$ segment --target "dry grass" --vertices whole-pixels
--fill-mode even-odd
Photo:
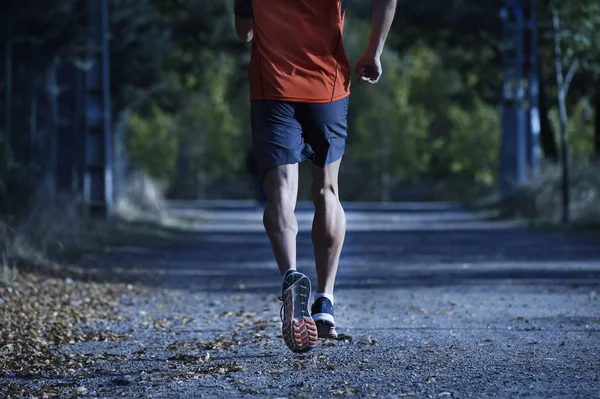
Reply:
[[[0,377],[5,375],[21,377],[44,376],[55,378],[72,376],[74,371],[94,360],[81,356],[76,358],[67,356],[55,351],[56,344],[90,341],[119,340],[121,336],[105,329],[98,329],[96,322],[114,319],[119,296],[126,292],[147,292],[124,275],[107,277],[103,266],[95,270],[82,269],[70,264],[69,259],[73,256],[76,260],[84,253],[118,245],[134,244],[137,239],[146,243],[160,232],[157,226],[143,229],[118,220],[112,221],[85,219],[82,212],[83,206],[79,198],[64,195],[52,196],[41,190],[32,200],[30,211],[25,217],[8,219],[0,222],[0,327]],[[0,386],[0,397],[4,394],[19,396],[26,395],[18,389],[3,391]],[[63,393],[43,392],[51,396],[61,396]],[[137,203],[142,203],[138,196]]]
[[[81,216],[81,203],[77,198],[61,195],[51,198],[39,192],[32,202],[32,207],[26,217],[19,220],[9,231],[13,234],[8,234],[7,244],[4,249],[7,259],[29,262],[44,263],[48,260],[48,256],[59,253],[66,248],[74,247],[81,244],[87,237],[93,226]]]
[[[130,177],[125,189],[123,193],[116,202],[116,206],[115,213],[118,218],[128,223],[138,223],[155,225],[160,228],[179,230],[186,230],[198,223],[209,218],[207,214],[199,210],[168,212],[166,207],[163,186],[146,175],[141,173],[137,173]]]
[[[31,207],[25,217],[8,219],[4,221],[0,218],[0,282],[7,283],[15,279],[15,265],[22,269],[57,267],[57,263],[74,260],[85,252],[104,250],[113,246],[143,243],[153,239],[164,238],[168,236],[162,228],[173,223],[166,215],[162,207],[162,194],[159,186],[146,177],[139,175],[129,182],[124,193],[117,201],[114,218],[110,220],[86,218],[83,211],[85,206],[79,197],[61,194],[50,196],[47,191],[40,189],[31,200]],[[133,222],[144,222],[143,227]]]
[[[15,283],[19,275],[18,270],[14,264],[10,264],[3,255],[1,266],[0,264],[0,285],[4,285],[8,286]]]
[[[118,217],[127,221],[154,221],[159,222],[163,221],[166,217],[164,210],[164,188],[158,183],[143,173],[134,173],[128,180],[123,191],[116,202],[116,207],[115,211]]]
[[[562,171],[560,165],[545,165],[537,178],[521,188],[503,204],[503,213],[507,216],[520,218],[535,222],[550,223],[557,223],[561,221],[562,215]],[[580,161],[571,164],[570,199],[570,215],[572,224],[600,224],[600,164]]]
[[[81,271],[75,273],[74,268],[60,262],[82,253],[101,243],[99,239],[105,232],[104,222],[83,219],[81,202],[76,198],[64,195],[50,197],[41,192],[33,198],[29,213],[24,217],[10,219],[6,222],[0,221],[0,254],[2,261],[2,270],[0,274],[0,282],[5,285],[9,285],[14,282],[18,275],[17,268],[22,272],[42,272],[46,275],[82,275]]]

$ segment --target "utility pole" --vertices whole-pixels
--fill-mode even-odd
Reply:
[[[503,41],[502,124],[503,129],[501,149],[500,176],[500,190],[503,197],[509,195],[514,188],[525,183],[538,174],[541,155],[539,140],[540,131],[539,100],[539,81],[537,63],[537,43],[536,0],[505,0],[500,16],[504,22]]]
[[[112,148],[109,67],[108,27],[108,0],[88,0],[88,10],[89,16],[86,40],[86,55],[90,63],[90,68],[86,71],[84,81],[84,116],[83,120],[84,148],[83,183],[83,195],[90,214],[109,217],[113,211]]]
[[[6,27],[7,35],[5,53],[5,126],[4,134],[6,143],[6,154],[2,154],[2,157],[11,152],[11,132],[12,124],[11,120],[12,104],[12,81],[13,77],[12,72],[13,63],[12,50],[12,34],[11,23],[9,22]]]

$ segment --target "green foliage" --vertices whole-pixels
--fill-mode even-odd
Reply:
[[[141,109],[151,103],[155,103],[164,106],[169,104],[169,100],[164,97],[178,90],[177,72],[165,68],[173,43],[168,19],[159,13],[154,0],[110,0],[110,26],[111,38],[110,42],[111,78],[111,96],[113,107],[117,111],[127,108]]]
[[[224,55],[211,62],[215,66],[206,69],[201,77],[200,81],[210,83],[191,94],[187,106],[179,113],[177,121],[177,133],[182,143],[180,158],[185,160],[186,168],[178,177],[179,182],[192,187],[194,192],[206,194],[207,189],[216,182],[232,180],[239,176],[243,172],[244,158],[249,140],[249,128],[241,125],[240,120],[237,116],[248,112],[247,95],[244,100],[242,109],[237,109],[231,89],[236,72],[234,59]]]
[[[385,69],[380,86],[376,87],[358,85],[352,89],[351,102],[356,105],[351,109],[350,122],[350,132],[358,136],[357,142],[349,142],[357,149],[357,158],[380,163],[379,167],[384,169],[384,173],[393,172],[397,178],[410,180],[419,177],[427,170],[430,159],[430,151],[425,148],[429,136],[428,132],[431,122],[431,112],[418,104],[411,102],[411,98],[419,88],[414,86],[412,79],[422,60],[419,54],[414,57],[401,57],[390,50],[383,58]]]
[[[570,116],[567,125],[567,134],[569,147],[571,152],[575,158],[587,159],[591,159],[594,154],[594,128],[592,104],[588,97],[581,97],[579,101],[572,106],[570,110]],[[558,132],[559,126],[559,114],[557,109],[550,110],[550,119],[554,126],[554,131]]]
[[[204,81],[210,83],[200,95],[205,106],[200,111],[204,124],[202,131],[197,133],[205,136],[205,166],[218,178],[225,178],[232,177],[235,172],[239,172],[243,163],[242,159],[232,155],[244,153],[242,126],[237,122],[235,113],[242,110],[232,110],[230,103],[231,97],[228,97],[230,83],[236,74],[235,67],[235,62],[231,57],[221,56],[215,63],[217,67],[206,70]]]
[[[578,62],[583,68],[592,71],[596,73],[600,73],[600,5],[597,1],[579,0],[572,0],[570,1],[553,1],[551,6],[556,6],[560,20],[560,38],[564,48],[563,57],[563,65],[570,65],[574,62]]]
[[[9,38],[14,42],[26,43],[37,47],[40,52],[51,58],[58,54],[65,56],[73,56],[84,37],[85,3],[81,0],[64,0],[59,2],[51,0],[22,1],[18,0],[4,0],[0,6],[0,41]]]
[[[399,0],[396,16],[383,56],[384,75],[378,85],[353,84],[350,101],[347,155],[343,161],[341,190],[344,200],[402,200],[405,186],[421,182],[449,182],[450,192],[460,186],[488,190],[495,186],[501,129],[497,104],[500,92],[502,65],[500,58],[501,25],[500,10],[503,2],[472,0],[453,2]],[[111,97],[114,115],[126,109],[132,111],[128,127],[127,149],[134,164],[169,187],[172,196],[209,197],[245,197],[249,196],[245,158],[251,143],[247,75],[250,47],[235,38],[231,0],[110,0]],[[565,76],[573,63],[582,67],[575,72],[569,99],[568,139],[575,156],[588,158],[593,153],[592,83],[600,71],[600,2],[583,0],[557,1],[538,2],[540,37],[540,63],[545,92],[555,98],[551,5],[556,5],[560,14]],[[80,50],[85,29],[85,2],[80,0],[20,2],[12,0],[0,6],[0,38],[12,37],[13,45],[36,45],[41,57],[84,65]],[[358,59],[370,37],[372,0],[353,0],[350,4],[343,42],[352,64]],[[25,187],[26,174],[13,164],[0,163],[0,191],[12,192],[10,187]],[[309,198],[308,185],[301,185],[301,198]],[[550,109],[551,120],[557,121],[556,110]],[[4,74],[0,74],[0,90],[3,86]]]
[[[498,165],[498,158],[501,137],[499,113],[497,109],[484,103],[477,98],[472,109],[466,109],[452,104],[448,110],[448,114],[452,128],[451,133],[445,144],[445,153],[452,154],[449,164],[450,175],[465,176],[468,181],[490,188],[494,183]]]
[[[417,1],[401,0],[398,4],[398,13],[383,56],[384,75],[377,86],[353,83],[349,113],[349,136],[341,179],[342,195],[345,200],[402,199],[403,186],[423,181],[449,181],[453,189],[459,186],[488,190],[494,187],[497,170],[501,127],[497,105],[501,67],[498,44],[500,37],[499,3],[464,0],[459,7],[434,0]],[[245,158],[251,142],[247,77],[249,46],[235,39],[231,3],[218,1],[111,0],[111,48],[113,105],[117,109],[130,108],[135,111],[130,122],[128,146],[134,163],[170,186],[170,195],[197,197],[245,197],[249,196]],[[598,59],[597,2],[560,2],[567,57],[577,57],[586,68]],[[370,36],[371,2],[356,0],[350,8],[343,42],[352,64],[362,52]],[[577,154],[590,155],[589,104],[582,102],[573,109],[574,122],[569,125],[569,139]],[[551,54],[551,41],[540,41],[542,54]],[[574,79],[573,86],[586,93],[585,79]],[[309,198],[307,185],[302,185],[300,198]]]
[[[127,142],[127,147],[129,155],[136,166],[144,170],[151,176],[160,180],[166,180],[174,174],[176,163],[178,139],[175,130],[176,124],[172,116],[168,115],[155,105],[152,105],[149,117],[143,117],[139,114],[135,113],[130,116],[128,129]]]
[[[416,43],[403,54],[388,49],[383,56],[384,73],[378,85],[374,87],[358,84],[353,85],[350,103],[348,153],[342,171],[342,179],[353,189],[347,193],[348,198],[366,200],[401,198],[403,184],[429,180],[459,179],[472,186],[490,189],[495,182],[500,140],[500,122],[497,107],[486,103],[473,92],[473,87],[478,84],[476,75],[463,74],[446,66],[441,53],[422,43]],[[364,38],[368,36],[369,24],[352,21],[349,26],[345,41],[350,58],[355,60],[364,46]]]

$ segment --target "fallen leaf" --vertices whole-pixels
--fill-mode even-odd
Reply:
[[[345,341],[352,342],[353,338],[351,336],[341,333],[343,334],[337,334],[339,335],[335,338],[332,338],[339,341]]]

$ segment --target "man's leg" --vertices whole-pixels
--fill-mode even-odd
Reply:
[[[306,159],[311,153],[310,147],[303,141],[301,124],[296,120],[296,106],[292,103],[280,101],[265,101],[251,101],[251,115],[254,156],[257,163],[258,173],[261,177],[266,199],[263,218],[264,227],[270,240],[279,269],[282,275],[288,270],[296,268],[296,239],[298,228],[294,212],[296,204],[298,191],[298,164]]]
[[[311,309],[311,315],[317,326],[319,338],[335,338],[337,334],[335,329],[333,288],[346,231],[346,218],[339,199],[338,184],[338,175],[346,141],[348,126],[347,118],[348,110],[348,97],[340,100],[321,104],[306,104],[298,109],[299,116],[306,139],[315,153],[312,159],[312,196],[315,209],[312,230],[312,240],[318,279],[317,291]]]
[[[312,195],[315,208],[312,230],[312,237],[318,281],[318,285],[314,303],[311,308],[311,314],[318,328],[318,337],[333,338],[337,336],[335,330],[333,290],[341,251],[343,245],[346,227],[345,214],[339,200],[338,183],[338,175],[342,157],[344,153],[347,127],[348,98],[322,104],[309,104],[299,109],[305,136],[315,153],[312,159]]]
[[[309,312],[308,305],[311,292],[311,284],[308,277],[296,271],[296,241],[298,226],[294,211],[296,205],[298,189],[298,164],[308,158],[312,153],[311,147],[304,142],[302,128],[296,117],[296,106],[291,103],[276,101],[257,101],[251,103],[252,113],[252,130],[254,147],[267,198],[263,218],[264,227],[270,240],[277,264],[282,275],[282,336],[288,348],[295,352],[304,352],[312,349],[317,342],[318,336],[317,327]]]
[[[264,226],[271,243],[277,264],[282,276],[290,269],[296,269],[296,239],[298,231],[298,223],[294,212],[296,204],[298,191],[298,164],[275,166],[267,172],[264,179],[264,184],[267,200],[263,217]]]
[[[270,240],[279,269],[283,277],[281,298],[283,302],[282,323],[282,335],[287,346],[294,352],[305,352],[311,350],[317,342],[318,334],[318,329],[308,310],[308,303],[311,292],[311,284],[307,276],[296,271],[296,239],[298,231],[298,226],[294,211],[296,203],[298,188],[298,164],[278,166],[270,169],[265,176],[265,185],[267,200],[263,219],[264,225]]]
[[[315,208],[312,230],[312,237],[318,281],[317,293],[333,295],[335,279],[346,230],[346,222],[344,210],[339,200],[338,185],[338,176],[341,160],[340,159],[321,168],[312,164],[312,197]]]

